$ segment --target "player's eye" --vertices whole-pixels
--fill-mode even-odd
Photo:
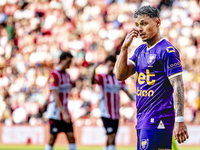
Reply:
[[[146,25],[148,24],[146,23],[141,23],[141,25],[145,26]]]

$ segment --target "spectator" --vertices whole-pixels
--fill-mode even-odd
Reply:
[[[186,100],[187,104],[187,112],[191,112],[193,118],[189,117],[188,122],[198,123],[197,117],[200,113],[199,101],[200,97],[200,80],[199,76],[200,72],[200,3],[198,0],[178,1],[171,1],[168,3],[162,0],[158,1],[149,1],[145,0],[141,1],[123,0],[100,0],[96,1],[88,0],[81,1],[67,0],[38,0],[37,2],[25,0],[21,1],[0,0],[0,89],[8,89],[8,94],[0,91],[0,97],[4,97],[0,109],[0,121],[4,122],[6,118],[12,119],[13,112],[19,107],[18,101],[19,93],[24,92],[25,96],[24,104],[29,105],[34,103],[37,107],[34,117],[45,120],[46,102],[48,93],[47,86],[47,78],[54,67],[58,62],[58,57],[62,51],[70,50],[74,57],[74,63],[70,71],[73,82],[73,86],[77,88],[78,99],[82,103],[88,101],[86,92],[94,93],[95,89],[87,88],[83,88],[84,81],[90,78],[91,74],[92,64],[102,61],[110,54],[114,55],[119,53],[120,48],[126,34],[135,24],[132,15],[135,10],[142,5],[151,4],[160,9],[162,22],[161,29],[162,35],[166,38],[179,50],[183,67]],[[122,123],[132,120],[134,116],[134,103],[124,101],[123,104],[122,116],[126,117]],[[129,56],[133,55],[133,50],[143,42],[139,38],[134,40],[129,50]],[[126,81],[129,90],[134,94],[135,88],[134,81],[134,76]],[[98,117],[98,110],[96,100],[92,99],[90,110]],[[126,108],[128,109],[132,108],[132,116],[127,116],[125,112]],[[25,117],[24,123],[30,120],[29,112],[26,112],[29,117]],[[103,66],[97,71],[106,71]],[[89,116],[95,118],[92,112]],[[7,115],[2,115],[5,110]],[[5,100],[4,96],[9,97]],[[79,96],[81,92],[83,96]]]

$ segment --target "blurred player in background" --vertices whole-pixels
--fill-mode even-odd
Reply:
[[[137,118],[137,125],[136,125],[138,140],[138,150],[167,149],[171,149],[173,129],[175,138],[179,143],[183,143],[188,137],[187,127],[184,122],[184,89],[182,77],[182,68],[179,53],[173,45],[161,37],[160,30],[161,21],[159,17],[159,11],[155,8],[151,6],[143,6],[135,12],[134,19],[135,17],[135,23],[137,27],[129,31],[121,48],[120,56],[116,64],[116,76],[118,80],[124,80],[135,73],[136,75],[136,96]],[[135,51],[132,57],[127,61],[127,51],[134,37],[137,37],[140,36],[145,44],[140,45]],[[174,102],[175,104],[175,113],[174,110]],[[175,126],[173,125],[175,120]]]
[[[116,57],[111,55],[106,58],[105,62],[107,67],[107,73],[103,74],[97,74],[96,76],[96,68],[103,63],[98,63],[95,67],[92,75],[91,82],[92,84],[96,84],[95,83],[100,85],[102,97],[99,103],[99,106],[101,114],[101,119],[102,119],[107,136],[107,140],[106,147],[104,147],[104,150],[116,150],[115,141],[116,134],[118,129],[119,119],[119,91],[122,90],[128,95],[131,100],[133,100],[133,97],[128,91],[124,81],[118,81],[115,76],[114,72],[113,74],[114,65],[115,67]]]
[[[49,119],[50,127],[50,136],[49,143],[45,146],[45,150],[52,150],[58,133],[62,132],[66,132],[65,133],[69,142],[68,149],[69,150],[77,150],[75,143],[75,140],[73,132],[73,128],[68,108],[68,103],[67,99],[71,88],[71,83],[69,74],[65,71],[68,67],[69,68],[72,61],[72,57],[74,57],[68,52],[64,52],[60,55],[60,59],[58,67],[51,73],[49,80],[49,85],[50,93],[47,110],[47,115]]]

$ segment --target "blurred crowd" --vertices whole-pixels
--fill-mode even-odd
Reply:
[[[94,64],[105,59],[108,54],[119,55],[121,45],[127,32],[135,26],[133,14],[138,7],[151,4],[160,10],[160,16],[162,21],[161,28],[161,35],[172,43],[180,52],[183,68],[183,73],[185,88],[185,120],[189,123],[200,124],[200,0],[104,0],[0,0],[0,122],[8,125],[26,123],[33,125],[47,122],[46,113],[47,100],[49,92],[47,83],[50,73],[58,63],[58,57],[62,51],[70,51],[74,57],[72,65],[68,71],[71,76],[73,87],[69,99],[69,108],[71,112],[73,122],[77,125],[82,125],[101,124],[99,117],[100,113],[98,108],[99,94],[99,86],[91,86],[90,79]],[[135,108],[135,102],[131,102],[125,93],[121,92],[120,123],[127,124],[135,122],[136,109]],[[129,91],[133,94],[135,93],[135,83],[134,76],[126,80]],[[136,47],[142,43],[141,38],[135,38],[129,50],[129,56],[132,55]],[[101,73],[106,71],[105,65],[100,65],[96,73]]]

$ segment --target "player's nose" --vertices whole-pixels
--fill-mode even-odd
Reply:
[[[141,25],[138,26],[138,30],[139,32],[143,31],[143,29]]]

